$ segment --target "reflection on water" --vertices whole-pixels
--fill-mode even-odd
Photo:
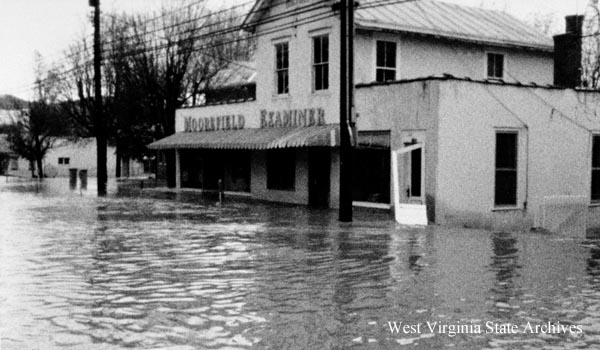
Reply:
[[[113,194],[106,198],[94,198],[94,184],[90,182],[88,191],[69,190],[68,178],[39,185],[0,182],[0,258],[0,329],[2,349],[111,349],[128,348],[151,349],[396,349],[406,347],[417,349],[550,349],[579,348],[596,349],[600,347],[600,248],[597,241],[581,242],[548,235],[433,228],[416,229],[396,226],[387,215],[358,213],[354,224],[338,224],[335,212],[233,202],[220,206],[192,195],[111,188]],[[581,325],[584,334],[464,334],[430,333],[425,323],[474,325],[489,322],[519,325],[553,323]],[[420,334],[391,334],[388,321],[422,325]]]

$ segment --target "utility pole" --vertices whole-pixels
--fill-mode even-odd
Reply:
[[[354,125],[353,116],[353,93],[354,89],[353,74],[353,50],[354,28],[354,0],[340,0],[340,9],[341,24],[340,33],[340,131],[340,169],[339,220],[342,222],[352,222],[352,193],[353,171],[352,160],[353,154],[353,147],[351,135]]]
[[[102,90],[101,87],[101,63],[102,57],[100,37],[100,0],[89,0],[89,5],[94,8],[94,16],[93,20],[94,30],[94,77],[95,93],[93,117],[95,131],[97,150],[97,194],[100,196],[105,196],[107,192],[107,139],[106,124],[103,115]]]

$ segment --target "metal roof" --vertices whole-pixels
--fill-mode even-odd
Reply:
[[[418,34],[423,34],[469,42],[490,44],[500,46],[527,48],[551,52],[553,48],[553,40],[537,30],[504,12],[473,7],[461,6],[438,1],[426,0],[401,1],[383,5],[379,4],[369,7],[369,2],[381,3],[381,0],[367,0],[358,7],[355,15],[356,27],[369,30],[395,31]]]
[[[254,61],[240,61],[238,62],[231,62],[224,68],[218,71],[213,78],[209,81],[211,87],[220,87],[241,85],[254,82],[256,75],[256,66]]]
[[[212,131],[206,132],[180,132],[154,142],[147,147],[151,149],[238,149],[260,150],[281,148],[312,147],[322,146],[327,147],[339,147],[339,125],[333,124],[320,126],[289,128],[274,128]]]

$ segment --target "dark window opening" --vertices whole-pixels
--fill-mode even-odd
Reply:
[[[313,38],[313,87],[314,91],[324,90],[328,90],[328,77],[329,69],[328,65],[329,55],[329,45],[328,36],[319,36]]]
[[[275,75],[277,91],[277,94],[285,94],[289,93],[289,45],[287,42],[275,44],[276,58],[276,64]]]
[[[422,148],[411,151],[411,184],[410,193],[411,197],[421,197],[422,169]]]
[[[390,203],[390,149],[362,148],[357,148],[353,153],[353,200],[363,202],[386,203]]]
[[[181,151],[181,181],[182,187],[189,188],[198,188],[206,190],[219,190],[219,179],[223,182],[224,190],[236,192],[250,192],[250,171],[251,157],[250,152],[244,151],[219,151],[204,150],[200,151]]]
[[[487,63],[487,72],[488,78],[499,79],[503,79],[504,63],[504,55],[492,53],[488,53],[487,58],[488,62]]]
[[[293,191],[295,188],[295,182],[296,164],[295,150],[289,150],[271,150],[267,152],[267,188],[273,190],[278,190]]]
[[[58,160],[58,164],[61,165],[69,165],[70,161],[70,158],[66,157],[59,157]]]
[[[501,132],[496,134],[496,149],[495,172],[495,205],[501,206],[504,205],[517,205],[517,148],[518,134],[514,132]]]
[[[376,82],[382,82],[396,80],[396,53],[397,47],[395,42],[381,41],[377,41],[376,46]]]
[[[591,201],[600,201],[600,135],[598,135],[593,137],[592,156],[592,170],[591,193]]]

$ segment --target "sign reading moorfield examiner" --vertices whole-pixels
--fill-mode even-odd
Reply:
[[[325,110],[322,108],[307,108],[305,109],[296,109],[277,111],[260,110],[260,128],[279,128],[302,127],[319,126],[325,124]],[[245,124],[245,116],[240,114],[238,115],[230,115],[207,117],[191,117],[193,116],[184,117],[184,132],[196,132],[226,130],[239,130],[244,128]]]

